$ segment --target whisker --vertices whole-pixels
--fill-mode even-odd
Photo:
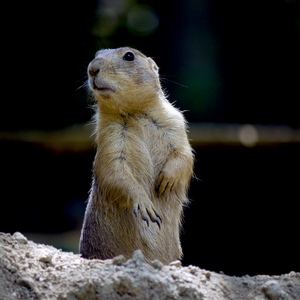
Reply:
[[[161,83],[162,82],[166,82],[175,84],[185,88],[188,88],[188,86],[181,84],[175,81],[169,79],[163,76],[160,76]]]

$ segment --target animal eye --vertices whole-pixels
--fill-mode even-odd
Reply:
[[[123,57],[123,60],[129,61],[133,61],[135,58],[134,54],[131,52],[126,52]]]

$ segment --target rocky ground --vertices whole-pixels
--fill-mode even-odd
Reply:
[[[87,260],[80,257],[80,255],[62,251],[53,247],[32,242],[17,231],[15,234],[0,233],[0,300],[27,299],[152,299],[165,299],[242,300],[246,299],[261,300],[275,300],[300,299],[300,273],[292,272],[278,276],[270,276],[264,275],[235,277],[204,270],[194,266],[182,267],[178,260],[168,265],[163,265],[158,261],[154,261],[150,264],[144,263],[142,254],[138,249],[130,259],[126,260],[121,255],[111,260]]]

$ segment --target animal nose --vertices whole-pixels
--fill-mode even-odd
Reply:
[[[99,73],[100,69],[100,61],[99,59],[95,59],[89,64],[88,69],[88,74],[92,77],[94,77]]]

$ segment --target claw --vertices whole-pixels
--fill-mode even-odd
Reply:
[[[153,215],[149,215],[152,222],[158,223],[157,224],[160,229],[161,228],[161,224],[162,220],[160,215],[155,211],[154,212],[156,216],[155,218]]]
[[[156,212],[155,211],[156,216],[160,219],[160,223],[162,223],[162,219],[160,215]]]
[[[146,222],[148,227],[149,227],[150,223],[149,225],[149,218],[147,217],[142,217],[142,219]]]
[[[134,215],[137,217],[138,217],[138,208],[136,207],[134,207],[133,210]]]
[[[162,218],[161,217],[156,211],[155,213],[157,217],[155,220],[155,221],[157,224],[160,230],[161,228]]]
[[[158,219],[154,220],[157,224],[159,228],[160,229],[161,229],[161,225],[159,219],[157,218]]]

